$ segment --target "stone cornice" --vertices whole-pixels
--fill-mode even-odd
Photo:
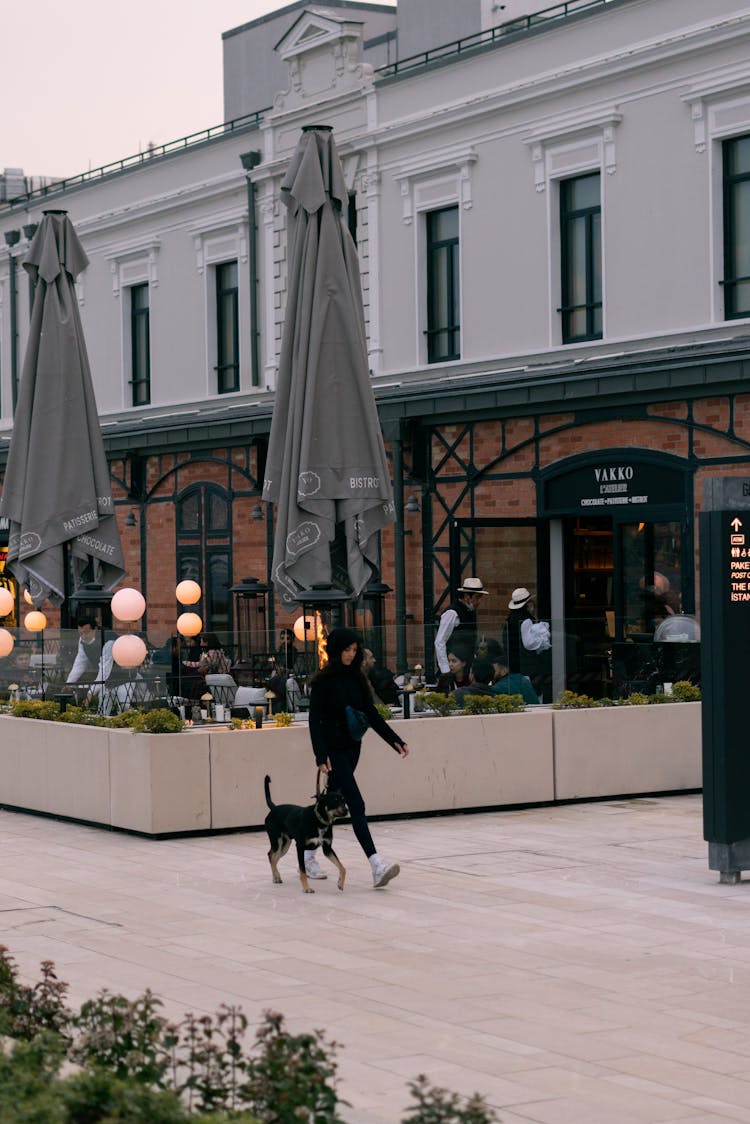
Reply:
[[[613,77],[664,63],[729,41],[737,43],[750,38],[750,8],[718,21],[706,21],[657,39],[647,39],[635,44],[629,43],[613,51],[557,69],[534,75],[527,79],[483,92],[471,98],[459,99],[381,124],[372,126],[367,137],[367,143],[378,144],[407,139],[411,136],[490,116],[510,107],[533,103],[569,90],[582,89]],[[402,77],[383,79],[377,85],[398,81],[405,84],[410,80],[423,80],[431,71],[419,70]],[[443,65],[477,64],[477,53],[450,61]],[[669,86],[684,89],[685,79],[676,79]],[[660,78],[652,84],[654,89],[665,89],[665,82]],[[646,95],[652,87],[645,85],[640,95]],[[630,99],[617,96],[620,103]]]

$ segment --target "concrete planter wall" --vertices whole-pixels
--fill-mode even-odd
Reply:
[[[372,732],[366,734],[358,774],[371,816],[486,808],[602,796],[694,789],[701,786],[701,731],[699,703],[579,711],[532,710],[521,714],[399,720],[392,724],[408,742],[411,753],[404,761]],[[266,812],[262,778],[269,773],[276,802],[308,803],[315,787],[315,769],[306,725],[237,732],[208,727],[191,733],[152,735],[0,716],[0,805],[53,814],[151,835],[262,826]]]
[[[563,800],[601,796],[695,789],[701,787],[701,703],[676,703],[586,710],[553,710],[554,731],[556,799]]]
[[[371,731],[366,734],[357,775],[371,816],[553,801],[552,712],[539,712],[486,717],[425,718],[391,723],[409,745],[410,755],[405,761]],[[301,726],[244,734],[219,730],[211,733],[212,825],[215,829],[262,824],[267,813],[262,780],[267,772],[272,777],[272,795],[277,802],[308,803],[314,790],[314,764],[307,727]]]

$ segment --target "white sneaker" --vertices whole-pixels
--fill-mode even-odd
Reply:
[[[400,873],[400,867],[398,863],[389,863],[378,856],[375,856],[375,861],[371,863],[373,874],[373,884],[374,888],[383,888],[394,878]]]
[[[308,878],[315,880],[323,880],[327,879],[327,874],[323,871],[318,862],[314,850],[312,851],[305,851],[305,871]]]

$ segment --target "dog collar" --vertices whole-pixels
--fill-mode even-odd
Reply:
[[[315,815],[318,820],[322,825],[327,826],[329,821],[327,819],[323,818],[319,815],[317,807],[314,808]]]

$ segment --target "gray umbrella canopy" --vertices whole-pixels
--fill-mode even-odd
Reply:
[[[8,566],[21,585],[26,585],[36,605],[46,599],[59,606],[66,595],[65,556],[69,549],[75,589],[81,580],[99,582],[105,591],[111,590],[124,576],[124,561],[113,505],[109,475],[75,291],[75,280],[89,262],[66,212],[46,212],[34,237],[24,264],[36,284],[31,323],[0,506],[0,512],[10,520]]]
[[[330,128],[315,127],[304,130],[280,190],[288,211],[288,292],[276,398],[269,444],[263,498],[278,505],[272,574],[278,597],[288,605],[305,587],[332,579],[331,548],[339,524],[345,535],[348,585],[356,598],[377,568],[377,532],[394,521],[395,515],[389,474],[369,372],[358,258],[347,224],[348,191]]]

